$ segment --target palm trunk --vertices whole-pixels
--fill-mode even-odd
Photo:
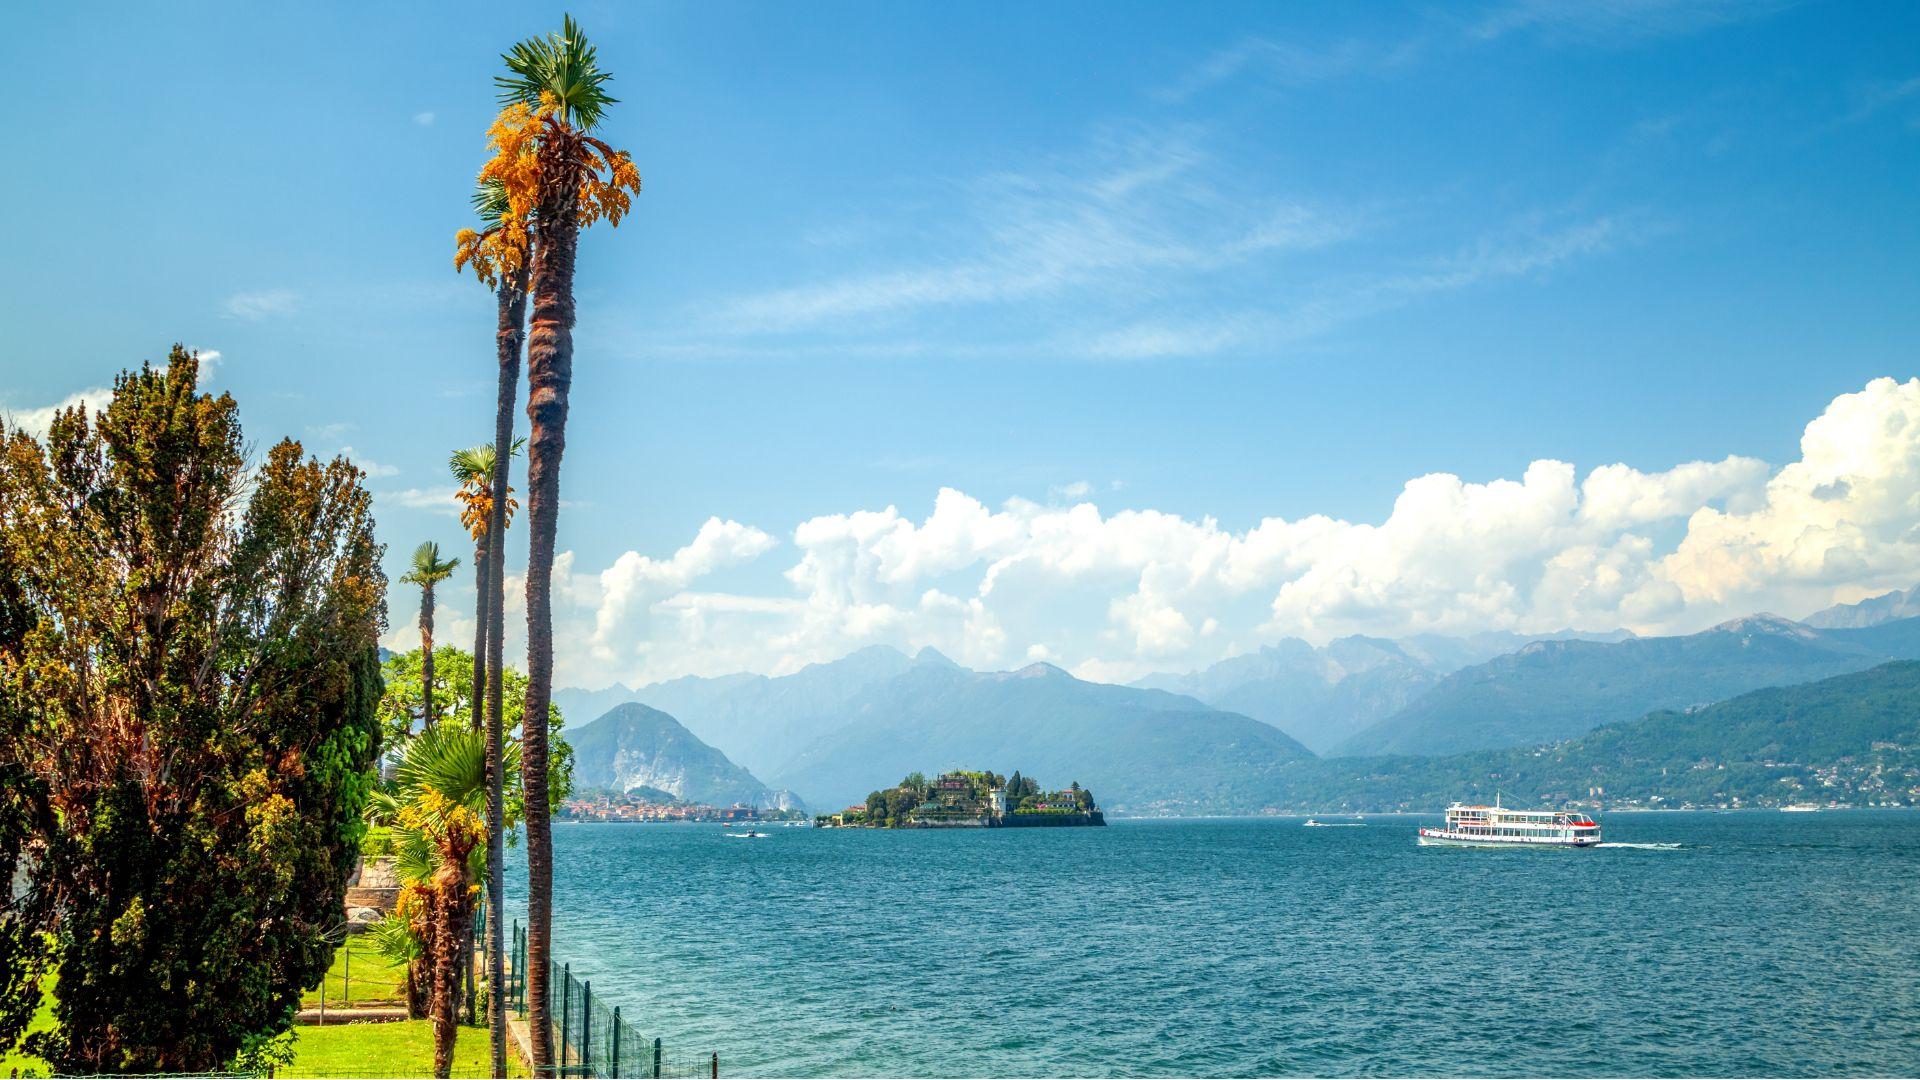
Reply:
[[[486,667],[486,648],[489,602],[488,589],[489,575],[488,560],[489,542],[484,534],[477,540],[474,554],[476,595],[475,608],[475,630],[472,663],[471,689],[469,694],[470,726],[473,731],[480,731],[483,723],[483,704],[486,699],[487,672]]]
[[[467,882],[460,869],[472,847],[470,842],[457,859],[448,859],[435,874],[428,901],[432,928],[430,948],[431,976],[430,1009],[434,1039],[434,1076],[443,1080],[450,1075],[458,1029],[457,1010],[460,987],[460,954],[467,942],[471,908]]]
[[[498,379],[492,500],[488,530],[487,636],[488,884],[487,969],[489,1035],[492,1077],[506,1077],[503,860],[504,854],[504,697],[503,693],[504,633],[504,549],[513,427],[525,314],[527,271],[523,268],[512,275],[499,291]]]
[[[434,684],[434,656],[433,652],[434,610],[434,586],[426,583],[423,587],[422,602],[419,619],[423,653],[423,692],[424,698],[423,715],[424,725],[429,728],[435,725],[437,718]]]
[[[548,714],[553,664],[551,580],[559,503],[559,483],[571,382],[574,311],[572,289],[578,226],[573,190],[543,200],[532,282],[533,312],[528,347],[530,443],[527,487],[530,552],[526,575],[528,683],[523,716],[522,762],[527,840],[528,888],[528,934],[527,943],[529,1030],[536,1075],[549,1076],[555,1061],[548,1002],[551,932],[552,854],[548,799]]]
[[[430,969],[427,957],[424,952],[407,963],[404,992],[408,1019],[415,1020],[426,1018],[429,1012],[427,1004]]]

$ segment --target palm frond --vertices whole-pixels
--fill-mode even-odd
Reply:
[[[390,914],[369,925],[366,934],[367,938],[373,945],[376,952],[393,965],[404,967],[422,954],[422,944],[412,931],[406,919]]]
[[[367,805],[363,813],[363,818],[369,825],[381,827],[393,826],[401,805],[396,796],[390,792],[377,789],[370,793]]]
[[[523,103],[533,108],[541,104],[542,94],[550,94],[561,104],[566,119],[584,131],[598,126],[607,106],[618,102],[603,89],[612,74],[598,69],[596,50],[572,16],[565,15],[561,33],[526,39],[501,56],[509,73],[495,78],[502,104]]]
[[[395,870],[400,879],[407,882],[418,882],[428,880],[437,868],[439,863],[437,850],[427,834],[419,829],[397,828],[393,831]]]
[[[458,558],[442,560],[437,542],[428,541],[421,544],[413,553],[409,572],[400,579],[407,584],[429,585],[445,580],[458,568],[460,562]]]
[[[498,225],[511,207],[505,182],[497,178],[480,181],[471,197],[471,204],[476,214],[490,226]]]
[[[463,485],[480,482],[491,477],[495,462],[494,448],[490,442],[452,452],[449,461],[450,470],[455,480]]]
[[[445,724],[424,730],[409,743],[407,755],[397,765],[396,779],[403,800],[412,792],[430,790],[455,803],[484,806],[487,775],[486,737],[484,732],[459,724]]]

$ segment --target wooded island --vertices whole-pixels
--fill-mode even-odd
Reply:
[[[980,828],[1068,826],[1102,826],[1106,823],[1090,792],[1075,782],[1063,791],[1043,791],[1037,782],[1016,772],[1009,778],[987,771],[951,771],[930,782],[922,772],[911,773],[896,786],[871,793],[864,804],[856,804],[834,814],[820,815],[815,822],[822,827],[912,828]]]

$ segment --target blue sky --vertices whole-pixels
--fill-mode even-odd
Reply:
[[[576,383],[560,544],[578,581],[561,677],[584,684],[744,667],[776,671],[871,641],[937,645],[987,667],[1046,658],[1099,678],[1202,663],[1283,635],[1597,624],[1688,630],[1747,605],[1810,606],[1920,577],[1906,548],[1860,561],[1770,549],[1707,560],[1695,509],[1742,521],[1749,548],[1808,520],[1772,496],[1810,424],[1887,375],[1903,382],[1860,406],[1903,417],[1920,326],[1916,169],[1920,159],[1920,14],[1908,5],[1618,1],[1563,5],[577,4],[623,99],[604,134],[633,151],[647,182],[632,220],[582,243]],[[182,5],[146,10],[16,9],[1,47],[25,108],[6,188],[17,255],[1,268],[0,406],[25,414],[89,389],[178,340],[221,354],[214,373],[260,444],[286,433],[368,467],[392,570],[425,537],[462,547],[445,498],[447,451],[490,435],[492,299],[449,266],[505,45],[560,21],[539,5]],[[1620,463],[1672,487],[1678,467],[1740,459],[1653,517],[1427,573],[1396,549],[1361,569],[1296,546],[1243,574],[1192,568],[1277,520],[1385,527],[1417,477],[1443,473],[1498,502],[1541,460],[1570,464],[1579,515],[1591,470]],[[1853,508],[1827,524],[1849,550],[1908,539],[1905,518]],[[1587,561],[1583,600],[1553,593],[1555,560]],[[939,520],[931,520],[942,488],[984,507]],[[1886,467],[1882,506],[1901,506],[1904,458]],[[1533,538],[1549,525],[1525,517],[1487,529]],[[1079,504],[1098,508],[1094,534],[1068,528]],[[396,588],[392,622],[404,629],[414,607]],[[456,627],[471,598],[456,589],[446,616]]]

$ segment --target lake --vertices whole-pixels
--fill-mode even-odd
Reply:
[[[1608,842],[1678,847],[1607,847],[1584,851],[1419,848],[1412,832],[1435,818],[1373,817],[1361,828],[1302,828],[1300,819],[1118,821],[1103,828],[970,831],[774,830],[767,840],[726,839],[718,826],[556,824],[555,955],[676,1056],[718,1051],[728,1076],[1768,1075],[1920,1073],[1920,812],[1890,811],[1609,814],[1602,817]]]

